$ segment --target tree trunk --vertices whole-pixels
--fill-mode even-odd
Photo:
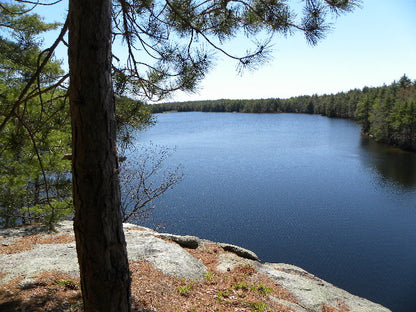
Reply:
[[[69,0],[69,45],[70,97],[72,132],[72,154],[73,194],[75,210],[74,227],[81,278],[82,293],[85,311],[130,311],[130,278],[125,240],[120,215],[120,195],[116,143],[114,101],[111,77],[111,0]]]

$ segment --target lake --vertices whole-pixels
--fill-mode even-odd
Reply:
[[[202,112],[157,114],[157,125],[135,134],[135,144],[155,144],[177,149],[165,163],[169,167],[181,164],[185,179],[173,189],[159,198],[151,224],[165,226],[162,230],[173,233],[194,235],[215,241],[232,243],[253,250],[264,262],[282,262],[296,265],[354,294],[379,303],[397,312],[416,312],[416,154],[406,152],[374,142],[360,135],[360,127],[352,121],[328,118],[316,115],[276,114],[203,113]]]

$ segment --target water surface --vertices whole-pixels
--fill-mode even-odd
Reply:
[[[173,233],[194,235],[212,240],[240,245],[256,252],[263,261],[289,263],[302,267],[312,273],[352,293],[382,304],[397,312],[416,311],[416,155],[376,143],[361,136],[359,126],[350,121],[312,115],[276,114],[199,113],[200,112],[159,114],[157,125],[136,135],[136,144],[152,143],[177,148],[168,162],[169,167],[182,164],[185,179],[161,198],[153,215],[155,224],[165,224],[165,230]]]

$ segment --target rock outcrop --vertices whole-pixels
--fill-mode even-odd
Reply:
[[[273,298],[278,302],[287,306],[297,312],[322,312],[324,306],[335,307],[334,311],[375,312],[392,312],[383,306],[353,295],[315,276],[296,266],[278,263],[261,263],[255,253],[246,249],[228,244],[210,242],[193,236],[182,236],[155,232],[150,229],[126,223],[124,227],[127,243],[129,260],[134,261],[144,260],[149,262],[165,274],[172,275],[182,278],[192,280],[202,279],[207,270],[203,263],[190,254],[185,248],[204,248],[205,244],[216,244],[227,252],[221,253],[217,260],[217,270],[222,271],[229,271],[238,266],[251,266],[270,278],[293,294],[297,298],[296,303]],[[50,243],[34,244],[33,248],[12,253],[0,253],[0,284],[16,277],[24,277],[22,285],[31,281],[32,276],[42,271],[60,270],[75,276],[79,275],[76,253],[75,242],[71,241],[64,243]],[[7,246],[15,244],[19,238],[41,232],[42,228],[5,229],[0,230],[0,245]],[[60,235],[73,236],[72,222],[63,222],[57,227],[58,233],[47,234],[43,236],[58,239]]]

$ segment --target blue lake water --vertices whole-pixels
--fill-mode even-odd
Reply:
[[[165,225],[164,230],[172,233],[195,235],[207,239],[240,245],[256,252],[263,261],[292,263],[352,293],[382,304],[396,312],[416,312],[416,155],[376,143],[360,135],[360,128],[355,122],[312,115],[278,114],[198,113],[200,112],[159,114],[155,126],[136,134],[135,144],[154,144],[177,148],[166,163],[168,167],[181,164],[185,179],[158,200],[151,224]]]

